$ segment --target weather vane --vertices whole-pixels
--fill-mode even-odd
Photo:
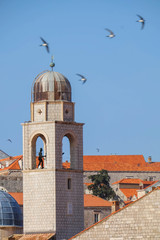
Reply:
[[[50,66],[52,69],[53,72],[53,68],[55,65],[55,63],[53,63],[53,56],[52,54]]]

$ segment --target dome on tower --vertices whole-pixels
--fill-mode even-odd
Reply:
[[[8,193],[1,190],[0,191],[0,226],[17,226],[21,227],[23,224],[23,220],[22,213],[20,207],[15,199]]]
[[[66,101],[71,101],[71,87],[70,83],[67,78],[60,73],[51,71],[45,71],[41,73],[35,78],[35,79],[33,83],[32,92],[32,101],[37,102],[43,100],[48,100],[53,101],[57,100]]]

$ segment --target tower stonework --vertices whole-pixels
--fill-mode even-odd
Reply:
[[[83,124],[74,122],[74,104],[71,100],[71,87],[69,82],[62,74],[51,71],[47,71],[38,75],[33,84],[32,90],[31,113],[31,121],[23,123],[23,174],[24,228],[24,233],[56,233],[56,240],[67,239],[83,230],[84,226],[84,217],[83,182]],[[44,168],[42,169],[37,168],[36,159],[36,142],[38,137],[42,138],[44,145],[44,155],[46,155],[44,162]],[[62,141],[64,136],[68,137],[70,144],[70,168],[63,168],[62,159]]]

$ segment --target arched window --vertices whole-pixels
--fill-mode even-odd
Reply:
[[[68,134],[65,134],[62,140],[62,168],[69,169],[69,168],[73,169],[77,169],[78,167],[78,147],[76,138],[70,133],[66,133]]]
[[[32,145],[31,143],[32,147],[31,149],[32,153],[31,151],[32,157],[32,164],[31,169],[40,168],[47,168],[47,154],[46,149],[47,151],[46,146],[46,140],[44,136],[45,135],[40,134],[36,134],[33,138],[32,141]],[[41,152],[42,160],[39,160],[39,152]]]
[[[66,164],[66,167],[70,165],[70,142],[67,136],[64,136],[62,142],[62,165],[63,163],[65,167]]]

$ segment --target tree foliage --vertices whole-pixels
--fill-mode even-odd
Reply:
[[[112,198],[112,199],[116,197],[116,195],[114,191],[110,186],[110,177],[107,170],[102,170],[97,173],[99,174],[91,175],[87,178],[91,179],[92,183],[92,184],[88,186],[88,189],[93,191],[93,195],[98,196],[104,199],[108,200]]]

